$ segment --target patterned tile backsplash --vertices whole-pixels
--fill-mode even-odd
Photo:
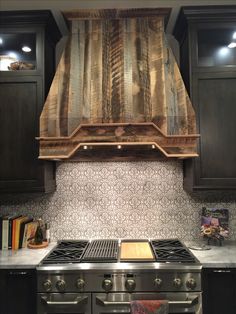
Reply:
[[[228,208],[230,215],[230,239],[236,239],[236,205],[234,195],[221,195],[219,200],[219,192],[217,196],[213,193],[202,193],[197,196],[192,196],[183,190],[183,174],[181,161],[157,161],[153,162],[104,162],[58,163],[56,175],[57,189],[54,194],[44,196],[27,202],[15,204],[4,204],[0,206],[0,210],[2,214],[18,211],[23,214],[27,214],[36,217],[41,217],[51,225],[51,240],[63,239],[90,238],[170,238],[177,237],[183,240],[192,241],[200,238],[200,224],[201,210],[203,206],[214,208]]]

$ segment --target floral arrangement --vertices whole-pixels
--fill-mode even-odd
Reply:
[[[229,226],[228,228],[229,214],[228,209],[211,209],[204,207],[202,209],[201,230],[201,235],[206,238],[207,238],[209,243],[211,239],[217,240],[220,242],[226,238],[228,238],[229,234]]]

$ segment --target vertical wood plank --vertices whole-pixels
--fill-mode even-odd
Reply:
[[[117,122],[121,121],[121,116],[123,116],[124,108],[124,96],[123,92],[124,76],[123,48],[122,27],[122,21],[118,20],[110,20],[111,27],[110,38],[110,59],[111,81],[111,107],[112,121]]]
[[[107,19],[102,22],[102,74],[102,122],[106,123],[110,122],[111,116],[111,108],[110,103],[111,99],[111,79],[110,58],[110,23]]]
[[[84,70],[83,74],[84,78],[83,79],[84,83],[83,90],[83,96],[81,106],[82,104],[82,111],[83,123],[87,123],[90,121],[91,113],[90,114],[91,106],[91,37],[92,25],[92,21],[85,21],[85,32],[84,53]]]
[[[133,107],[132,86],[132,79],[133,81],[132,72],[133,63],[132,52],[132,37],[133,35],[131,31],[131,26],[132,20],[130,19],[124,19],[123,25],[124,29],[124,82],[124,118],[126,122],[129,122],[133,120]]]
[[[68,112],[68,134],[71,134],[76,128],[81,121],[80,105],[79,105],[81,94],[81,85],[83,85],[83,81],[81,79],[81,67],[82,63],[80,62],[81,58],[80,53],[80,46],[82,43],[82,39],[80,36],[81,29],[79,24],[82,24],[78,21],[72,21],[72,30],[71,53],[71,58],[70,81],[69,95]]]
[[[102,67],[103,69],[102,58],[102,28],[101,21],[95,19],[92,23],[92,29],[90,34],[91,38],[91,101],[90,105],[91,109],[91,114],[90,119],[92,123],[102,123],[102,78],[103,72]]]

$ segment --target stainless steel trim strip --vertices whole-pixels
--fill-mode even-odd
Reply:
[[[99,270],[108,272],[112,270],[113,271],[121,271],[138,270],[142,271],[157,270],[170,270],[185,271],[200,272],[202,268],[202,264],[194,263],[190,264],[186,263],[180,264],[182,263],[160,263],[156,262],[142,263],[127,263],[118,262],[116,263],[84,263],[66,264],[40,265],[36,268],[38,272],[43,271],[50,271],[51,273],[59,271],[63,271],[86,270]]]

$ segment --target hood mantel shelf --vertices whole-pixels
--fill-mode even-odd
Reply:
[[[60,62],[40,118],[40,159],[81,160],[80,152],[88,148],[91,156],[106,147],[116,147],[143,148],[144,156],[147,146],[167,157],[188,158],[197,156],[197,139],[195,114],[184,85],[178,67],[170,49],[166,42],[164,30],[165,20],[170,11],[166,9],[155,9],[149,10],[141,9],[115,10],[74,11],[65,13],[65,17],[69,20],[71,32],[64,52]]]

